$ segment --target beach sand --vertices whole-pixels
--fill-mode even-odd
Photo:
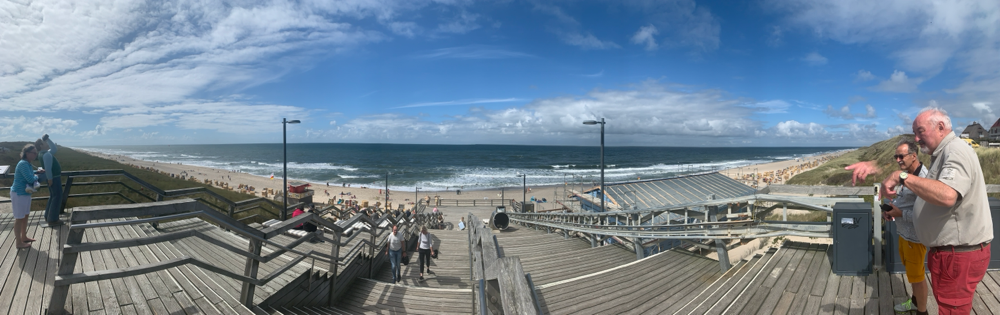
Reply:
[[[167,174],[194,176],[200,182],[206,179],[227,183],[232,190],[241,185],[253,186],[256,191],[255,195],[260,196],[263,188],[269,188],[279,192],[282,188],[282,181],[280,175],[272,179],[262,176],[205,167],[140,160],[118,155],[109,155],[86,151],[82,151],[98,157],[144,168],[151,168]],[[510,187],[502,189],[462,190],[460,195],[455,190],[445,191],[421,191],[415,194],[414,191],[390,191],[390,200],[395,206],[401,202],[411,206],[418,197],[422,199],[429,196],[432,200],[436,197],[446,200],[500,200],[502,195],[505,199],[518,201],[522,199],[521,187]],[[749,175],[754,173],[773,174],[789,173],[789,178],[802,171],[807,170],[806,165],[818,165],[844,153],[838,152],[802,159],[781,161],[722,170],[721,173],[753,186],[754,182]],[[384,187],[358,185],[353,183],[351,187],[343,187],[339,184],[332,184],[311,182],[311,189],[315,190],[314,202],[325,203],[334,198],[340,198],[343,192],[348,199],[362,201],[366,200],[372,203],[384,199]],[[580,189],[580,185],[571,185],[531,186],[529,177],[527,198],[535,197],[537,199],[546,198],[551,202],[538,204],[538,209],[550,209],[562,207],[554,200],[565,200],[565,192],[572,189]],[[778,179],[775,183],[785,182],[784,176],[770,176]],[[767,185],[764,181],[759,180],[759,189]],[[583,186],[586,190],[592,187]]]

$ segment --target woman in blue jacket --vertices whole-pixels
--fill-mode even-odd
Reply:
[[[35,239],[28,238],[26,233],[27,221],[27,216],[30,210],[31,202],[31,194],[24,189],[29,186],[33,186],[39,179],[32,170],[33,166],[29,161],[37,159],[38,152],[34,145],[28,144],[21,150],[20,160],[16,166],[15,170],[14,179],[10,195],[15,221],[13,233],[15,238],[15,244],[18,249],[28,248]]]

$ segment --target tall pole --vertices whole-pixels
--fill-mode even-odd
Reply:
[[[389,189],[388,184],[389,176],[389,172],[386,173],[385,188],[385,203],[386,211],[389,211]]]
[[[287,198],[288,194],[287,177],[287,119],[283,118],[282,124],[283,124],[283,183],[283,191],[284,193],[282,197],[283,203],[283,207],[281,211],[281,219],[286,221],[287,217]]]
[[[525,206],[527,200],[526,197],[526,174],[522,174],[523,183],[522,190],[522,206],[521,208],[522,212],[526,212],[524,210],[524,204]]]
[[[606,211],[605,206],[604,195],[605,197],[604,174],[605,167],[604,158],[604,134],[605,122],[604,118],[601,118],[601,178],[600,194],[601,202],[601,211],[604,212]]]
[[[287,220],[287,199],[288,195],[287,176],[287,124],[297,124],[301,122],[298,120],[288,120],[285,118],[282,119],[283,129],[283,172],[282,176],[283,180],[283,189],[284,195],[282,196],[283,204],[283,208],[280,216],[282,220]]]

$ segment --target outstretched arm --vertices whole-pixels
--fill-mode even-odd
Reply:
[[[863,182],[867,176],[876,173],[880,171],[875,161],[865,161],[863,162],[859,162],[846,167],[845,166],[845,170],[853,170],[852,182],[852,186],[856,184],[859,180]]]

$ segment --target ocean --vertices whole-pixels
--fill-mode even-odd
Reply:
[[[288,178],[341,185],[384,187],[388,172],[389,188],[395,190],[413,191],[414,187],[428,191],[521,187],[522,181],[517,174],[526,174],[527,186],[598,183],[600,179],[600,148],[571,146],[366,144],[288,144]],[[811,156],[851,148],[835,147],[748,147],[736,148],[672,147],[605,147],[605,183],[672,177],[682,175]],[[79,149],[152,161],[200,166],[239,171],[261,176],[282,176],[282,144],[223,144],[219,145],[168,145],[83,147]]]

